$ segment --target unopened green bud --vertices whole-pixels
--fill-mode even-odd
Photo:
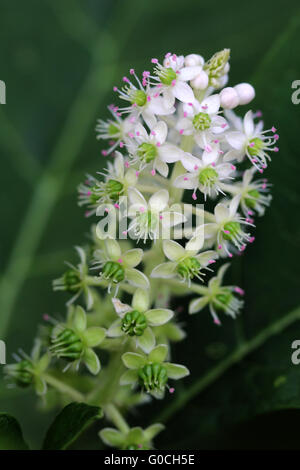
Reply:
[[[132,310],[131,312],[126,313],[126,314],[123,318],[121,327],[122,331],[130,336],[139,336],[143,335],[144,331],[147,327],[147,320],[144,314],[141,313],[136,310]]]
[[[124,280],[125,276],[125,271],[123,267],[120,263],[111,261],[107,261],[109,262],[106,262],[103,268],[102,275],[105,279],[110,280],[115,283],[118,283]]]
[[[213,55],[203,67],[204,71],[209,75],[209,81],[210,85],[217,87],[219,85],[218,80],[227,72],[229,68],[227,64],[229,60],[230,54],[230,49],[225,49],[218,52]]]
[[[83,350],[83,344],[81,339],[71,328],[66,328],[58,334],[52,341],[52,345],[50,348],[50,350],[53,355],[71,362],[80,358],[82,354]]]

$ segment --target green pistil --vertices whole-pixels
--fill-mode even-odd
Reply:
[[[119,135],[120,131],[120,129],[118,125],[113,123],[110,123],[108,127],[108,133],[112,138],[118,135]]]
[[[148,163],[154,160],[157,156],[158,152],[157,148],[154,144],[148,143],[142,143],[138,148],[138,152],[137,150],[138,155],[143,162],[144,160],[147,164]]]
[[[123,281],[125,277],[125,271],[123,267],[120,263],[111,261],[107,261],[109,262],[106,262],[103,268],[102,274],[105,279],[110,280],[115,283],[117,283]]]
[[[80,358],[82,354],[83,348],[83,344],[80,338],[71,328],[66,328],[56,336],[52,341],[52,345],[50,348],[51,353],[55,356],[65,359],[71,362]]]
[[[195,275],[197,275],[199,272],[201,268],[201,264],[199,262],[196,258],[190,257],[192,258],[187,258],[183,260],[178,264],[177,269],[178,274],[184,279],[193,279]]]
[[[163,391],[168,379],[167,369],[161,364],[157,363],[148,364],[141,368],[138,373],[141,386],[145,388],[147,392],[158,391]]]
[[[147,97],[146,93],[142,90],[132,90],[130,93],[131,104],[136,104],[137,106],[142,107],[145,105],[147,101]]]
[[[143,335],[144,331],[147,327],[147,320],[144,314],[141,313],[136,310],[132,310],[134,311],[129,312],[123,317],[122,324],[121,328],[124,333],[129,335],[130,336],[139,336]]]
[[[106,184],[106,190],[111,200],[115,202],[119,200],[120,194],[123,192],[124,186],[122,183],[116,180],[110,179]]]
[[[241,227],[239,223],[234,221],[230,222],[229,222],[224,225],[224,229],[225,233],[224,233],[223,234],[224,239],[229,240],[229,241],[236,237],[241,231]],[[228,233],[225,232],[230,232]]]
[[[213,186],[217,180],[218,178],[218,173],[212,168],[204,168],[200,173],[198,179],[200,184],[206,186]]]
[[[254,189],[255,190],[252,190],[248,191],[247,196],[245,199],[245,203],[248,208],[253,209],[255,208],[258,198],[259,200],[260,195],[258,191]]]
[[[162,83],[168,86],[170,86],[171,85],[173,81],[177,79],[177,75],[175,71],[170,67],[171,68],[164,68],[158,72],[158,74]]]
[[[221,293],[216,295],[215,299],[216,297],[217,302],[214,303],[216,309],[223,310],[221,311],[226,311],[229,305],[232,301],[233,297],[233,295],[231,291],[227,289],[223,289]]]
[[[225,49],[223,50],[218,52],[214,54],[204,66],[203,68],[207,73],[209,77],[210,81],[210,85],[214,83],[214,80],[218,79],[222,76],[224,72],[224,68],[228,61],[230,56],[230,51],[229,49]]]
[[[193,125],[195,129],[199,131],[203,131],[210,128],[211,123],[211,119],[209,115],[206,113],[201,112],[197,114],[196,114],[193,119]]]
[[[78,292],[81,286],[81,281],[79,273],[74,270],[70,269],[71,270],[66,271],[63,276],[63,283],[66,291],[73,293]]]
[[[256,156],[264,146],[264,145],[263,141],[259,138],[256,137],[251,140],[248,145],[248,151],[251,156]]]
[[[15,364],[6,366],[5,368],[5,372],[8,376],[12,377],[14,381],[18,386],[22,387],[26,387],[30,385],[33,381],[34,369],[33,365],[29,360],[25,359]]]

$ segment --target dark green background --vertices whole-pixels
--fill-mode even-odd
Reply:
[[[300,78],[300,13],[298,1],[226,1],[222,2],[178,1],[26,0],[0,0],[0,77],[7,85],[7,104],[0,107],[1,200],[1,229],[0,338],[7,341],[8,359],[20,346],[29,352],[41,314],[63,312],[65,298],[51,291],[51,280],[61,273],[64,260],[73,258],[72,246],[83,241],[89,224],[76,204],[76,187],[86,172],[96,172],[105,163],[94,132],[96,118],[108,116],[106,107],[113,99],[112,88],[131,67],[141,71],[149,68],[150,57],[162,57],[168,50],[178,54],[201,53],[207,60],[217,49],[231,48],[230,86],[245,80],[251,82],[258,92],[252,109],[262,109],[267,127],[274,125],[280,130],[280,153],[275,155],[266,175],[273,184],[274,201],[265,218],[257,220],[256,241],[232,266],[231,279],[246,289],[246,306],[238,323],[225,318],[223,328],[215,328],[207,311],[192,317],[182,314],[181,318],[189,332],[188,338],[174,350],[174,358],[190,367],[192,374],[177,390],[178,397],[204,373],[216,366],[229,351],[299,305],[299,234],[300,107],[291,103],[291,82]],[[300,373],[290,362],[290,342],[300,337],[300,322],[295,322],[227,372],[201,394],[197,395],[170,419],[168,430],[156,442],[158,448],[188,449],[232,447],[300,447],[294,432],[299,419]],[[33,394],[7,390],[0,377],[0,410],[10,412],[19,419],[31,446],[38,447],[52,416],[38,412]],[[142,408],[128,419],[134,424],[148,425],[153,414],[166,409],[173,397],[163,402]],[[292,409],[255,418],[255,414],[282,408]],[[89,439],[82,446],[97,446]]]

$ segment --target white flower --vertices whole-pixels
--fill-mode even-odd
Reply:
[[[136,172],[133,168],[126,170],[129,165],[125,162],[121,152],[116,152],[114,159],[114,163],[108,162],[108,168],[106,169],[106,173],[98,173],[104,176],[105,180],[101,182],[88,174],[87,180],[78,186],[79,198],[78,206],[87,205],[88,209],[85,216],[89,216],[95,213],[100,205],[105,202],[118,203],[120,197],[127,194],[128,187],[134,186],[137,180]]]
[[[183,165],[188,172],[177,177],[174,183],[175,188],[176,187],[193,190],[193,200],[197,199],[196,192],[198,188],[204,195],[206,200],[207,195],[214,197],[220,192],[224,194],[220,186],[220,182],[228,178],[230,174],[236,169],[234,165],[227,163],[223,163],[220,157],[220,149],[218,145],[212,144],[209,149],[203,152],[201,159],[195,157],[190,154],[184,154],[181,160]]]
[[[218,135],[223,133],[228,126],[227,121],[223,117],[219,115],[220,102],[220,98],[217,93],[206,98],[200,103],[196,100],[192,103],[183,106],[183,117],[179,119],[176,125],[176,129],[183,135],[193,135],[196,142],[200,147],[205,149],[208,148],[212,141],[215,140]]]
[[[270,130],[263,131],[263,122],[261,121],[256,125],[255,125],[252,111],[248,111],[245,116],[243,122],[243,131],[233,131],[226,134],[227,143],[234,149],[231,150],[225,155],[224,160],[228,161],[235,160],[242,161],[245,155],[246,155],[254,166],[262,173],[267,166],[267,160],[271,161],[271,159],[267,152],[278,152],[279,148],[275,145],[279,137],[276,133],[276,130],[273,126]],[[270,136],[270,132],[272,132],[273,136]]]
[[[113,239],[108,238],[104,240],[104,250],[95,250],[94,255],[95,259],[94,266],[95,269],[100,268],[100,277],[103,279],[108,281],[108,288],[110,292],[112,286],[115,285],[116,289],[115,295],[117,295],[119,284],[127,282],[135,287],[140,287],[144,289],[149,289],[149,282],[145,274],[134,268],[141,263],[143,256],[143,250],[137,248],[128,250],[122,253],[119,243]]]
[[[147,130],[140,124],[137,125],[134,131],[133,137],[128,147],[129,153],[133,155],[133,162],[140,162],[140,170],[143,170],[146,166],[151,165],[152,169],[151,173],[154,175],[157,170],[162,176],[167,177],[169,170],[167,163],[172,163],[180,159],[184,153],[178,146],[166,142],[168,127],[166,123],[160,120],[152,129],[148,135]]]
[[[217,256],[216,252],[211,250],[199,253],[203,245],[203,237],[199,238],[198,245],[194,239],[188,242],[184,248],[177,242],[170,240],[165,240],[163,243],[163,250],[165,255],[169,261],[156,266],[151,273],[151,277],[156,278],[174,278],[178,277],[181,281],[190,283],[193,278],[195,277],[203,281],[202,276],[206,275],[201,271],[205,269],[211,270],[207,265],[214,264],[214,260]]]
[[[234,319],[242,307],[244,302],[236,298],[233,293],[234,291],[240,295],[244,295],[244,291],[240,288],[236,286],[222,286],[223,278],[226,271],[229,266],[228,262],[220,268],[216,277],[213,277],[209,282],[207,288],[201,287],[205,291],[204,295],[191,301],[189,307],[189,313],[192,314],[199,312],[207,305],[208,305],[215,324],[220,325],[221,323],[218,316],[217,311],[223,312],[229,315]]]
[[[150,297],[148,292],[143,289],[137,289],[133,296],[132,305],[124,304],[114,297],[112,300],[116,313],[120,318],[113,323],[107,332],[108,337],[113,337],[128,336],[136,339],[136,346],[141,348],[145,353],[149,353],[155,346],[155,336],[152,330],[152,327],[163,325],[169,321],[173,317],[174,313],[168,309],[149,309],[150,305]]]
[[[182,213],[175,211],[168,207],[169,197],[168,191],[164,189],[158,191],[151,196],[148,203],[142,194],[135,188],[129,188],[128,192],[130,204],[128,212],[128,216],[133,219],[129,226],[128,231],[132,231],[138,240],[143,239],[145,243],[148,238],[155,240],[160,237],[160,231],[163,238],[166,231],[168,234],[169,228],[184,222],[186,220]]]
[[[135,72],[132,68],[129,73],[135,77],[137,85],[132,82],[124,75],[123,80],[126,84],[121,90],[114,86],[114,91],[118,92],[120,98],[130,103],[128,106],[121,108],[116,107],[117,112],[121,114],[126,113],[131,113],[136,120],[140,115],[151,129],[156,123],[156,115],[162,116],[172,114],[175,110],[175,108],[160,97],[158,92],[155,88],[151,88],[148,81],[148,74],[145,70],[143,74],[143,79],[141,83]]]
[[[107,156],[111,153],[121,144],[128,141],[128,135],[133,129],[136,124],[136,118],[134,115],[130,115],[124,119],[121,118],[121,114],[118,109],[118,107],[114,105],[107,106],[113,117],[113,119],[109,119],[106,121],[99,119],[95,129],[97,134],[96,139],[109,140],[109,148],[101,151],[102,155]]]
[[[217,204],[214,211],[215,222],[204,224],[204,230],[205,238],[214,245],[215,243],[219,254],[224,255],[232,256],[231,252],[229,251],[232,246],[236,247],[239,251],[243,251],[246,247],[246,243],[250,243],[254,241],[254,237],[244,231],[242,227],[244,225],[254,226],[250,222],[240,216],[237,211],[239,205],[240,197],[238,194],[230,202],[229,207],[222,203]]]
[[[202,70],[202,66],[198,65],[184,67],[184,57],[175,54],[167,53],[162,66],[157,59],[152,59],[152,63],[156,64],[156,67],[154,71],[157,77],[151,77],[155,80],[158,80],[159,84],[157,86],[160,91],[163,95],[164,102],[167,107],[173,106],[176,99],[184,103],[193,102],[195,99],[193,91],[191,87],[186,82],[194,79]]]
[[[242,181],[231,185],[225,185],[223,189],[235,195],[240,195],[240,206],[246,218],[253,216],[255,211],[259,216],[263,216],[265,212],[265,208],[269,206],[273,197],[268,193],[271,185],[268,183],[266,178],[261,178],[257,180],[253,181],[256,169],[253,167],[244,172]],[[251,222],[251,218],[246,220]]]

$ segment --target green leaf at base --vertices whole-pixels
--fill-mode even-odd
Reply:
[[[0,450],[29,450],[28,446],[25,442],[23,438],[22,431],[19,424],[16,419],[8,414],[4,413],[0,413]]]

